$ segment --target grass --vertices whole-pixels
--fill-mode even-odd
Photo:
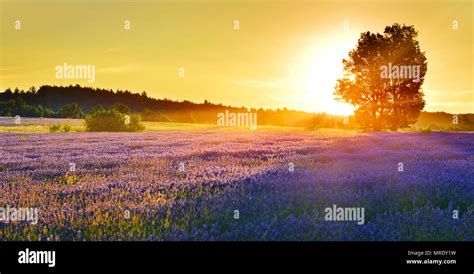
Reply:
[[[13,126],[0,126],[0,132],[25,133],[50,133],[50,126],[46,125],[15,125]],[[81,132],[85,131],[85,127],[80,125],[72,125],[71,128],[70,132]]]
[[[29,123],[24,125],[6,124],[0,125],[0,132],[25,133],[51,133],[50,127],[60,125],[62,126],[67,125],[71,126],[70,132],[85,132],[86,128],[84,122],[76,122],[71,124],[69,119],[52,119],[50,124],[48,122],[48,118],[42,118],[40,123],[36,124],[30,119]],[[248,127],[222,127],[212,124],[173,123],[167,122],[156,122],[144,121],[143,123],[145,127],[145,132],[181,131],[209,131],[216,130],[223,131],[221,130],[232,131],[250,131]],[[303,131],[304,128],[263,125],[257,127],[256,131],[265,131],[269,130],[276,131]]]
[[[142,121],[145,128],[144,132],[182,131],[228,131],[232,132],[239,131],[243,132],[262,131],[300,131],[317,132],[318,134],[331,133],[354,133],[358,132],[357,130],[349,129],[324,128],[312,129],[306,129],[302,127],[291,127],[267,125],[259,125],[256,130],[251,130],[247,127],[221,127],[214,124],[175,123],[171,122],[162,122]],[[50,126],[61,126],[59,132],[63,132],[63,126],[70,125],[70,132],[85,132],[86,130],[84,119],[31,118],[25,118],[26,122],[16,126],[13,122],[5,123],[0,122],[0,133],[4,132],[21,133],[51,133]],[[400,129],[399,132],[419,132],[425,134],[431,134],[432,130],[430,129],[421,129],[413,127],[406,129]]]

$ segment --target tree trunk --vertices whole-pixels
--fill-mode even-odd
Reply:
[[[372,131],[377,132],[381,131],[380,122],[378,118],[377,120],[377,112],[378,111],[374,110],[372,112]]]

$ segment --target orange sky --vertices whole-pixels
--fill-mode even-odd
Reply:
[[[298,109],[307,111],[343,114],[350,113],[352,108],[335,102],[332,94],[336,79],[341,75],[341,61],[355,45],[361,31],[382,32],[385,26],[395,23],[414,25],[419,32],[420,45],[428,60],[428,70],[423,88],[426,95],[426,111],[445,111],[455,113],[474,112],[473,73],[473,6],[471,1],[270,1],[150,1],[78,1],[12,1],[0,0],[1,23],[0,74],[0,89],[19,87],[24,89],[45,84],[65,85],[74,84],[116,89],[128,89],[135,92],[146,90],[149,95],[155,97],[201,102],[205,100],[237,106]],[[90,83],[85,79],[55,79],[55,67],[64,63],[75,65],[94,65],[96,69],[95,82]],[[130,30],[124,29],[125,19],[130,21]],[[458,29],[453,28],[453,20],[458,21]],[[184,77],[180,77],[180,68],[184,68]],[[17,19],[22,27],[16,30]]]

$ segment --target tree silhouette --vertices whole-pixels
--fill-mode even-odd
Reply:
[[[130,108],[126,105],[122,103],[118,102],[119,103],[116,103],[110,108],[113,109],[117,111],[122,114],[129,114],[131,113]]]
[[[345,76],[338,80],[334,94],[337,100],[346,102],[355,106],[355,119],[366,130],[378,131],[387,129],[394,130],[407,127],[415,122],[425,104],[424,95],[421,89],[427,69],[426,57],[419,47],[419,43],[416,39],[417,33],[413,26],[394,24],[385,28],[383,34],[366,32],[361,34],[356,48],[350,51],[349,58],[343,60]]]
[[[75,103],[71,103],[71,104],[66,105],[59,110],[58,115],[59,117],[68,118],[82,118],[84,115],[79,105]]]

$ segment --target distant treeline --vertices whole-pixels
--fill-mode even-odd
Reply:
[[[83,118],[98,107],[109,108],[115,105],[123,104],[133,113],[139,113],[144,121],[217,124],[217,114],[226,111],[237,113],[248,112],[257,113],[257,125],[266,125],[291,126],[310,128],[357,128],[353,117],[349,117],[345,125],[344,117],[322,113],[312,113],[285,109],[250,109],[243,107],[234,107],[211,103],[206,100],[202,103],[195,103],[188,101],[174,101],[167,99],[157,99],[149,97],[145,91],[141,93],[133,93],[127,90],[114,90],[76,86],[53,86],[45,85],[37,89],[33,87],[26,91],[17,89],[13,90],[8,89],[0,94],[0,116],[48,117],[63,118]],[[452,115],[445,113],[422,113],[415,127],[423,128],[432,127],[432,129],[452,130],[451,124]],[[474,118],[472,114],[460,115],[457,130],[474,130]],[[447,121],[441,124],[438,121]]]
[[[462,114],[454,115],[449,113],[443,112],[422,112],[418,118],[417,123],[413,126],[419,129],[425,129],[449,131],[474,131],[474,114],[471,113],[467,114]]]
[[[26,91],[17,89],[13,90],[8,89],[0,94],[0,116],[7,116],[50,117],[63,118],[82,118],[98,106],[109,108],[116,104],[125,104],[132,113],[140,113],[144,121],[217,124],[217,113],[228,111],[236,113],[247,112],[257,113],[257,125],[274,125],[308,127],[343,127],[343,118],[335,115],[307,113],[308,112],[283,109],[272,110],[268,109],[248,109],[244,107],[234,107],[211,103],[206,100],[202,103],[195,103],[188,101],[174,101],[167,99],[157,99],[149,97],[144,90],[141,94],[131,92],[127,90],[119,90],[115,91],[106,89],[83,87],[78,85],[72,86],[52,86],[44,85],[37,90],[33,87]]]

